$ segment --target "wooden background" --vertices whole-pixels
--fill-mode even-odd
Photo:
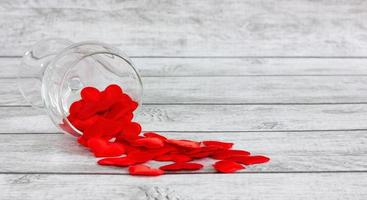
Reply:
[[[306,199],[367,199],[367,4],[365,0],[176,0],[106,1],[88,0],[72,1],[2,0],[0,7],[0,200],[47,199],[112,199],[199,200],[276,199],[283,200]],[[22,55],[34,42],[50,37],[64,37],[74,41],[97,40],[115,45],[132,57],[143,78],[145,88],[144,105],[137,118],[142,124],[145,131],[158,131],[171,137],[202,140],[211,139],[234,141],[237,148],[243,148],[255,153],[268,155],[273,159],[269,164],[249,167],[239,173],[227,175],[214,173],[207,160],[205,170],[195,173],[176,173],[154,178],[128,176],[126,169],[102,167],[95,164],[95,159],[84,149],[75,144],[74,139],[58,132],[44,112],[34,109],[23,100],[16,86],[16,69]]]

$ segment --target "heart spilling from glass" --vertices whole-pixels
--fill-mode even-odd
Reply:
[[[67,132],[72,133],[75,128],[83,133],[77,140],[81,145],[87,148],[93,153],[95,157],[102,158],[96,163],[103,165],[122,167],[128,167],[128,171],[132,175],[157,176],[170,171],[177,171],[200,170],[205,166],[191,161],[207,158],[211,158],[217,161],[211,166],[218,172],[223,173],[232,173],[246,168],[244,166],[264,163],[268,162],[270,158],[260,155],[251,155],[249,151],[232,149],[233,143],[220,141],[197,141],[168,138],[160,134],[153,132],[148,132],[142,133],[142,129],[139,123],[132,121],[134,117],[133,112],[138,108],[138,103],[136,102],[116,84],[112,84],[101,91],[93,87],[84,87],[80,93],[81,99],[72,103],[69,109],[69,114],[60,126]],[[158,168],[149,167],[146,163],[150,161],[171,162],[171,164],[163,165]]]

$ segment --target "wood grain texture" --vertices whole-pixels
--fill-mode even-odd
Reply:
[[[367,199],[367,137],[365,133],[367,129],[367,58],[367,2],[356,0],[327,1],[289,0],[272,1],[230,0],[182,1],[113,1],[101,2],[96,0],[66,1],[0,1],[0,57],[0,166],[0,199],[170,199],[293,199]],[[145,87],[145,104],[137,115],[136,120],[142,123],[144,130],[163,131],[168,137],[198,140],[216,139],[235,142],[237,148],[246,149],[256,154],[265,154],[273,159],[269,164],[249,167],[240,173],[228,175],[214,174],[210,166],[211,160],[201,160],[207,167],[196,174],[172,174],[152,179],[126,176],[126,169],[98,166],[88,151],[76,145],[74,138],[60,134],[43,111],[31,109],[16,90],[15,78],[20,55],[38,40],[60,36],[76,41],[97,40],[115,45],[130,55],[142,74]],[[154,161],[151,166],[159,166]]]
[[[300,77],[269,77],[258,76],[254,77],[167,77],[163,78],[147,77],[142,79],[145,86],[145,95],[146,103],[156,103],[163,104],[182,103],[225,104],[231,103],[236,104],[267,104],[318,103],[344,103],[367,102],[367,77],[316,77],[312,76]]]
[[[187,132],[163,132],[162,134],[170,138],[181,139],[188,139],[197,141],[212,140],[226,141],[235,143],[234,149],[245,149],[255,154],[260,154],[269,156],[272,160],[268,164],[248,166],[246,170],[242,170],[243,173],[249,172],[264,173],[302,172],[349,171],[367,171],[367,136],[364,131],[343,131],[341,132],[283,132],[265,133],[257,132],[253,133],[239,132],[232,133],[230,132],[219,133],[213,132],[197,133]],[[0,173],[72,173],[127,174],[126,168],[100,166],[96,164],[96,158],[86,149],[77,144],[74,137],[61,134],[0,134],[0,156],[3,161],[7,160],[0,165]],[[215,172],[211,166],[216,160],[206,159],[196,161],[202,163],[206,166],[203,170],[192,172],[193,173],[204,173]],[[167,164],[167,162],[149,162],[148,164],[154,167],[158,167]],[[176,173],[191,173],[186,171]]]
[[[347,75],[356,76],[367,75],[367,59],[357,58],[269,58],[187,58],[143,57],[133,57],[132,60],[142,77],[158,76],[163,77],[192,76],[292,76],[349,76]],[[18,57],[12,58],[0,57],[0,78],[13,78],[17,76],[18,66],[22,59]]]
[[[362,200],[367,199],[367,192],[365,189],[367,185],[366,173],[352,173],[330,174],[229,174],[225,175],[221,174],[183,175],[172,175],[155,178],[144,178],[127,176],[109,175],[49,175],[27,174],[0,175],[0,186],[2,199],[23,200],[37,200],[41,197],[44,199],[58,199],[62,200],[77,199],[84,199],[88,200],[97,199],[132,199],[136,200],[145,199],[175,200],[186,199],[205,200],[209,199],[216,200],[234,200],[246,198],[251,199],[298,200],[311,198],[324,199],[347,200],[345,199]]]
[[[367,7],[365,1],[357,0],[325,1],[289,0],[274,1],[260,0],[255,2],[250,0],[236,0],[220,1],[214,0],[198,1],[194,0],[166,1],[117,1],[100,2],[96,0],[65,1],[61,4],[50,1],[41,2],[35,1],[0,1],[0,30],[1,44],[0,55],[21,55],[31,45],[44,38],[61,36],[75,41],[88,40],[98,40],[115,45],[126,51],[128,55],[139,56],[344,56],[367,56],[367,39],[366,27]]]
[[[249,77],[143,77],[144,91],[143,103],[148,104],[303,104],[332,103],[367,103],[367,76],[360,76],[356,77],[350,76],[285,76],[273,76],[269,77],[259,76],[253,76]],[[18,90],[16,79],[0,79],[0,105],[29,105],[24,99]]]
[[[135,120],[141,123],[144,130],[149,131],[259,131],[322,130],[366,129],[367,113],[367,104],[346,104],[344,105],[144,105],[140,111],[136,116]],[[51,122],[49,118],[44,112],[28,107],[0,107],[0,133],[52,133],[58,131]]]

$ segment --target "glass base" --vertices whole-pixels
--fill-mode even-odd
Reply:
[[[19,89],[26,101],[34,107],[37,108],[44,108],[44,104],[43,99],[41,94],[42,86],[42,81],[44,72],[48,65],[55,56],[61,51],[74,43],[66,39],[58,38],[51,38],[44,40],[40,41],[31,47],[31,49],[24,54],[23,58],[18,70],[18,79],[17,81]]]

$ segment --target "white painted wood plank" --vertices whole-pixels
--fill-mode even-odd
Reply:
[[[110,175],[49,175],[29,174],[0,175],[0,199],[25,200],[52,199],[68,200],[73,199],[89,200],[96,199],[151,199],[174,200],[185,199],[206,200],[208,199],[215,200],[259,199],[286,200],[300,200],[313,198],[323,200],[329,199],[342,200],[365,200],[367,197],[367,173],[328,173],[324,174],[225,174],[179,175],[173,175],[151,178],[145,178],[128,176]]]
[[[345,58],[262,58],[133,58],[133,61],[141,73],[142,76],[249,76],[256,75],[254,76],[264,75],[268,76],[277,75],[363,75],[367,74],[367,59]]]
[[[210,103],[222,104],[231,103],[266,104],[311,103],[346,103],[367,102],[367,77],[333,77],[297,76],[275,77],[254,76],[250,77],[171,77],[159,78],[151,77],[143,78],[143,82],[145,86],[145,102],[150,103]]]
[[[365,1],[356,0],[328,1],[308,1],[304,0],[288,1],[274,1],[260,0],[255,2],[250,0],[239,0],[217,1],[213,0],[199,1],[194,0],[154,2],[138,1],[129,1],[101,3],[96,0],[68,1],[61,4],[50,1],[41,2],[35,1],[0,1],[0,38],[4,38],[1,42],[0,55],[21,55],[28,47],[38,40],[50,37],[60,36],[77,41],[84,40],[100,40],[120,47],[130,55],[151,56],[276,56],[363,56],[367,55],[367,39],[366,27],[367,7]]]
[[[350,76],[273,76],[269,77],[263,76],[252,76],[250,77],[145,77],[142,79],[144,86],[144,93],[143,102],[147,104],[190,104],[194,103],[205,104],[290,104],[295,103],[299,104],[322,103],[367,103],[367,76],[360,76],[356,77]],[[18,90],[16,79],[0,79],[0,105],[29,105],[24,99]]]
[[[0,105],[18,105],[20,106],[25,105],[30,105],[24,98],[21,93],[18,87],[17,83],[17,79],[12,78],[10,79],[0,79]]]
[[[143,77],[154,76],[242,76],[258,76],[263,75],[267,76],[300,75],[313,75],[317,76],[332,75],[367,75],[367,59],[347,58],[166,58],[162,57],[154,58],[136,58],[132,58],[135,65]],[[17,76],[17,68],[22,59],[18,58],[0,58],[0,77],[10,78]]]
[[[237,132],[233,133],[229,132],[220,133],[216,132],[195,133],[191,132],[163,132],[162,134],[170,138],[181,139],[188,139],[197,141],[212,140],[226,141],[235,143],[234,149],[244,149],[256,154],[261,154],[269,156],[272,160],[268,163],[260,165],[247,166],[246,170],[240,172],[314,172],[337,171],[367,171],[367,136],[364,131],[335,131],[333,132],[276,132],[270,133],[254,132]],[[77,144],[74,137],[61,134],[0,134],[0,157],[3,162],[0,167],[0,173],[100,173],[127,174],[126,168],[100,166],[96,164],[97,159],[85,148]],[[216,161],[209,159],[202,159],[195,162],[203,163],[205,166],[203,170],[192,172],[193,173],[202,173],[215,172],[211,166]],[[158,167],[167,164],[167,162],[149,162],[148,164],[154,167]]]
[[[144,105],[141,110],[136,116],[136,120],[142,124],[144,130],[151,131],[278,131],[301,130],[315,130],[366,129],[367,113],[367,104],[343,104],[341,105]],[[51,133],[57,131],[45,113],[30,107],[0,107],[0,133]]]

